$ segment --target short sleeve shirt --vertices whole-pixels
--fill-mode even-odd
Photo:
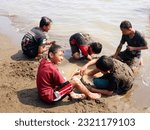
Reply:
[[[134,47],[141,47],[147,45],[147,43],[143,36],[142,36],[140,32],[136,31],[135,30],[135,34],[133,38],[130,38],[130,37],[126,35],[122,35],[122,37],[120,43],[124,44],[126,41],[128,45]],[[125,51],[129,51],[127,52],[134,56],[142,55],[141,54],[141,50],[135,50],[131,51],[127,50]]]
[[[44,32],[38,27],[33,27],[35,28],[31,29],[31,33],[32,31],[35,35],[34,36],[36,43],[38,46],[42,45],[45,40],[46,40],[46,36]]]

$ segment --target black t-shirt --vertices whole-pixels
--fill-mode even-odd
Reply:
[[[31,29],[31,33],[32,32],[35,34],[34,39],[35,37],[36,45],[37,43],[39,47],[41,45],[45,42],[43,41],[46,40],[46,36],[44,32],[38,27],[33,27],[35,28]]]
[[[42,45],[44,42],[45,40],[46,42],[46,36],[44,32],[38,27],[33,27],[35,28],[31,29],[31,31],[26,34],[25,35],[23,38],[21,43],[22,47],[23,53],[29,57],[32,58],[36,57],[38,53],[38,47]]]
[[[135,30],[135,34],[133,38],[130,38],[130,37],[126,35],[122,35],[122,37],[120,43],[125,44],[123,43],[127,42],[128,46],[137,47],[141,47],[147,45],[147,43],[144,38],[141,34],[140,32],[136,31]],[[142,55],[141,54],[141,50],[136,50],[130,51],[127,49],[126,48],[127,53],[132,56],[134,57]]]

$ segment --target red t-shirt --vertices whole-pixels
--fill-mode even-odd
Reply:
[[[88,51],[90,46],[86,44],[82,44],[84,45],[77,43],[77,42],[74,38],[71,42],[71,44],[73,44],[77,46],[78,46],[78,47],[81,51],[84,56],[87,57],[87,56],[92,54],[91,50],[89,53]]]
[[[86,57],[90,54],[88,52],[89,46],[87,45],[80,45],[79,47],[83,55]]]
[[[56,66],[50,61],[46,59],[42,59],[39,66],[37,74],[37,78],[36,81],[39,95],[44,101],[48,102],[52,102],[54,100],[55,96],[54,97],[54,92],[57,87],[58,86],[64,83],[65,81],[64,77],[61,74]]]

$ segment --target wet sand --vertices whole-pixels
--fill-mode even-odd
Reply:
[[[20,41],[14,39],[8,35],[4,34],[1,31],[0,38],[1,43],[0,52],[0,80],[1,78],[0,87],[0,102],[1,106],[0,108],[0,112],[40,112],[40,113],[44,112],[48,112],[48,113],[52,112],[56,113],[63,112],[75,112],[79,113],[86,112],[86,113],[91,112],[91,113],[96,112],[133,112],[149,112],[149,108],[145,108],[135,105],[135,101],[134,98],[131,98],[133,93],[136,89],[136,87],[123,96],[116,96],[118,95],[108,97],[102,96],[101,102],[96,102],[92,100],[76,100],[70,101],[67,97],[61,101],[57,103],[52,105],[43,103],[38,97],[35,80],[36,80],[36,75],[37,69],[39,62],[32,61],[25,58],[20,49]],[[76,62],[71,60],[65,59],[63,63],[58,67],[64,76],[68,79],[74,70],[82,66],[87,62],[85,61],[80,61]],[[20,35],[16,34],[16,39],[21,39]],[[9,22],[2,17],[0,17],[5,22]],[[14,31],[11,27],[9,31],[14,33]]]

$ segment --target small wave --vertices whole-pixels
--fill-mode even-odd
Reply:
[[[139,8],[141,9],[136,9],[135,11],[143,13],[150,14],[150,8]]]

